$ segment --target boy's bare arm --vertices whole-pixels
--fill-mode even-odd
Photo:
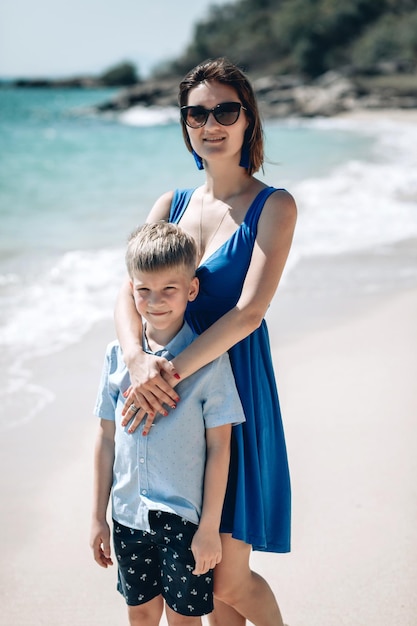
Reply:
[[[219,530],[222,510],[227,483],[230,457],[231,424],[226,425],[206,430],[207,453],[204,484],[204,493],[201,517],[199,527],[193,539],[191,547],[196,563],[193,574],[197,575],[206,573],[209,569],[213,569],[221,559],[221,544]]]
[[[101,419],[96,441],[94,459],[94,472],[93,495],[92,518],[90,542],[95,561],[101,566],[105,568],[112,564],[110,544],[110,528],[107,522],[106,517],[107,510],[112,483],[114,455],[114,444],[115,422]]]

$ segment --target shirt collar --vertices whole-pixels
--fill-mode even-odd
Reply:
[[[171,360],[184,350],[195,338],[195,334],[194,333],[186,321],[185,320],[183,325],[179,332],[174,337],[163,349],[153,352],[150,349],[144,332],[143,335],[143,349],[149,353],[166,358],[167,360]]]

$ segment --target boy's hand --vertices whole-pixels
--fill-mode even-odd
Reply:
[[[209,531],[199,528],[196,532],[192,541],[191,548],[195,561],[195,568],[192,573],[195,575],[200,575],[206,573],[220,562],[222,557],[222,547],[219,532],[217,531]]]
[[[91,533],[90,545],[93,551],[93,555],[95,560],[101,567],[106,568],[114,564],[111,558],[110,535],[110,528],[106,521],[101,523],[97,522],[93,522]]]

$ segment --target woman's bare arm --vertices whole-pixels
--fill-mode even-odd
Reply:
[[[141,408],[136,414],[136,423],[140,423],[146,413],[152,416],[157,412],[166,413],[162,403],[173,407],[178,400],[178,396],[173,387],[178,381],[175,377],[175,371],[173,365],[165,359],[145,353],[142,348],[142,321],[136,310],[128,277],[126,277],[117,298],[114,317],[117,335],[122,349],[125,362],[129,370],[132,383],[132,390],[128,395],[122,415],[127,417],[123,422],[125,426],[131,417],[128,412],[132,403]],[[159,198],[150,212],[147,221],[152,222],[168,218],[172,196],[172,192],[168,192]],[[165,379],[161,375],[161,371],[165,372]],[[141,392],[137,391],[140,386]]]
[[[297,215],[296,205],[291,195],[284,191],[276,191],[268,200],[264,208],[258,224],[258,232],[252,257],[240,298],[236,306],[218,320],[198,337],[182,352],[173,361],[177,373],[184,379],[228,350],[255,330],[261,323],[278,286],[291,246]],[[149,429],[153,419],[148,416],[145,431]]]
[[[135,417],[140,421],[146,413],[153,416],[158,412],[165,414],[166,410],[161,404],[166,404],[172,407],[178,402],[178,395],[173,388],[176,381],[174,366],[167,360],[144,352],[142,348],[142,321],[135,307],[128,277],[121,287],[116,304],[115,313],[115,324],[118,337],[123,353],[124,360],[129,370],[133,391],[127,394],[127,400],[121,415],[129,419],[123,419],[122,425],[126,425],[130,418],[129,411],[132,404],[140,408]],[[161,371],[165,371],[166,381],[161,375]],[[136,389],[141,387],[141,393]]]
[[[236,306],[218,320],[196,339],[179,355],[172,361],[182,380],[225,352],[256,329],[262,321],[278,286],[291,246],[296,220],[296,205],[291,195],[284,191],[277,191],[270,197],[261,215],[258,226],[258,232],[252,257],[240,298]]]

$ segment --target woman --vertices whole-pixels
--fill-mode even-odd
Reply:
[[[296,220],[296,204],[288,192],[268,187],[252,175],[263,165],[263,134],[255,96],[246,76],[234,65],[223,58],[204,62],[189,72],[180,85],[181,123],[186,146],[193,155],[199,168],[205,171],[205,183],[196,189],[164,193],[157,201],[148,216],[148,221],[168,220],[178,223],[197,240],[200,258],[197,274],[200,280],[199,297],[188,307],[187,320],[200,336],[170,363],[144,354],[138,341],[140,325],[127,285],[122,289],[116,309],[116,325],[132,380],[132,388],[126,399],[124,423],[134,430],[147,413],[147,430],[156,412],[168,413],[163,404],[173,407],[179,399],[174,388],[177,381],[185,378],[228,350],[246,417],[246,423],[234,428],[231,467],[222,520],[222,562],[216,567],[215,582],[216,609],[210,617],[211,625],[242,626],[248,618],[254,625],[283,626],[282,618],[273,594],[265,580],[249,569],[250,549],[286,553],[290,548],[290,485],[285,443],[264,315],[277,288],[290,248]]]

